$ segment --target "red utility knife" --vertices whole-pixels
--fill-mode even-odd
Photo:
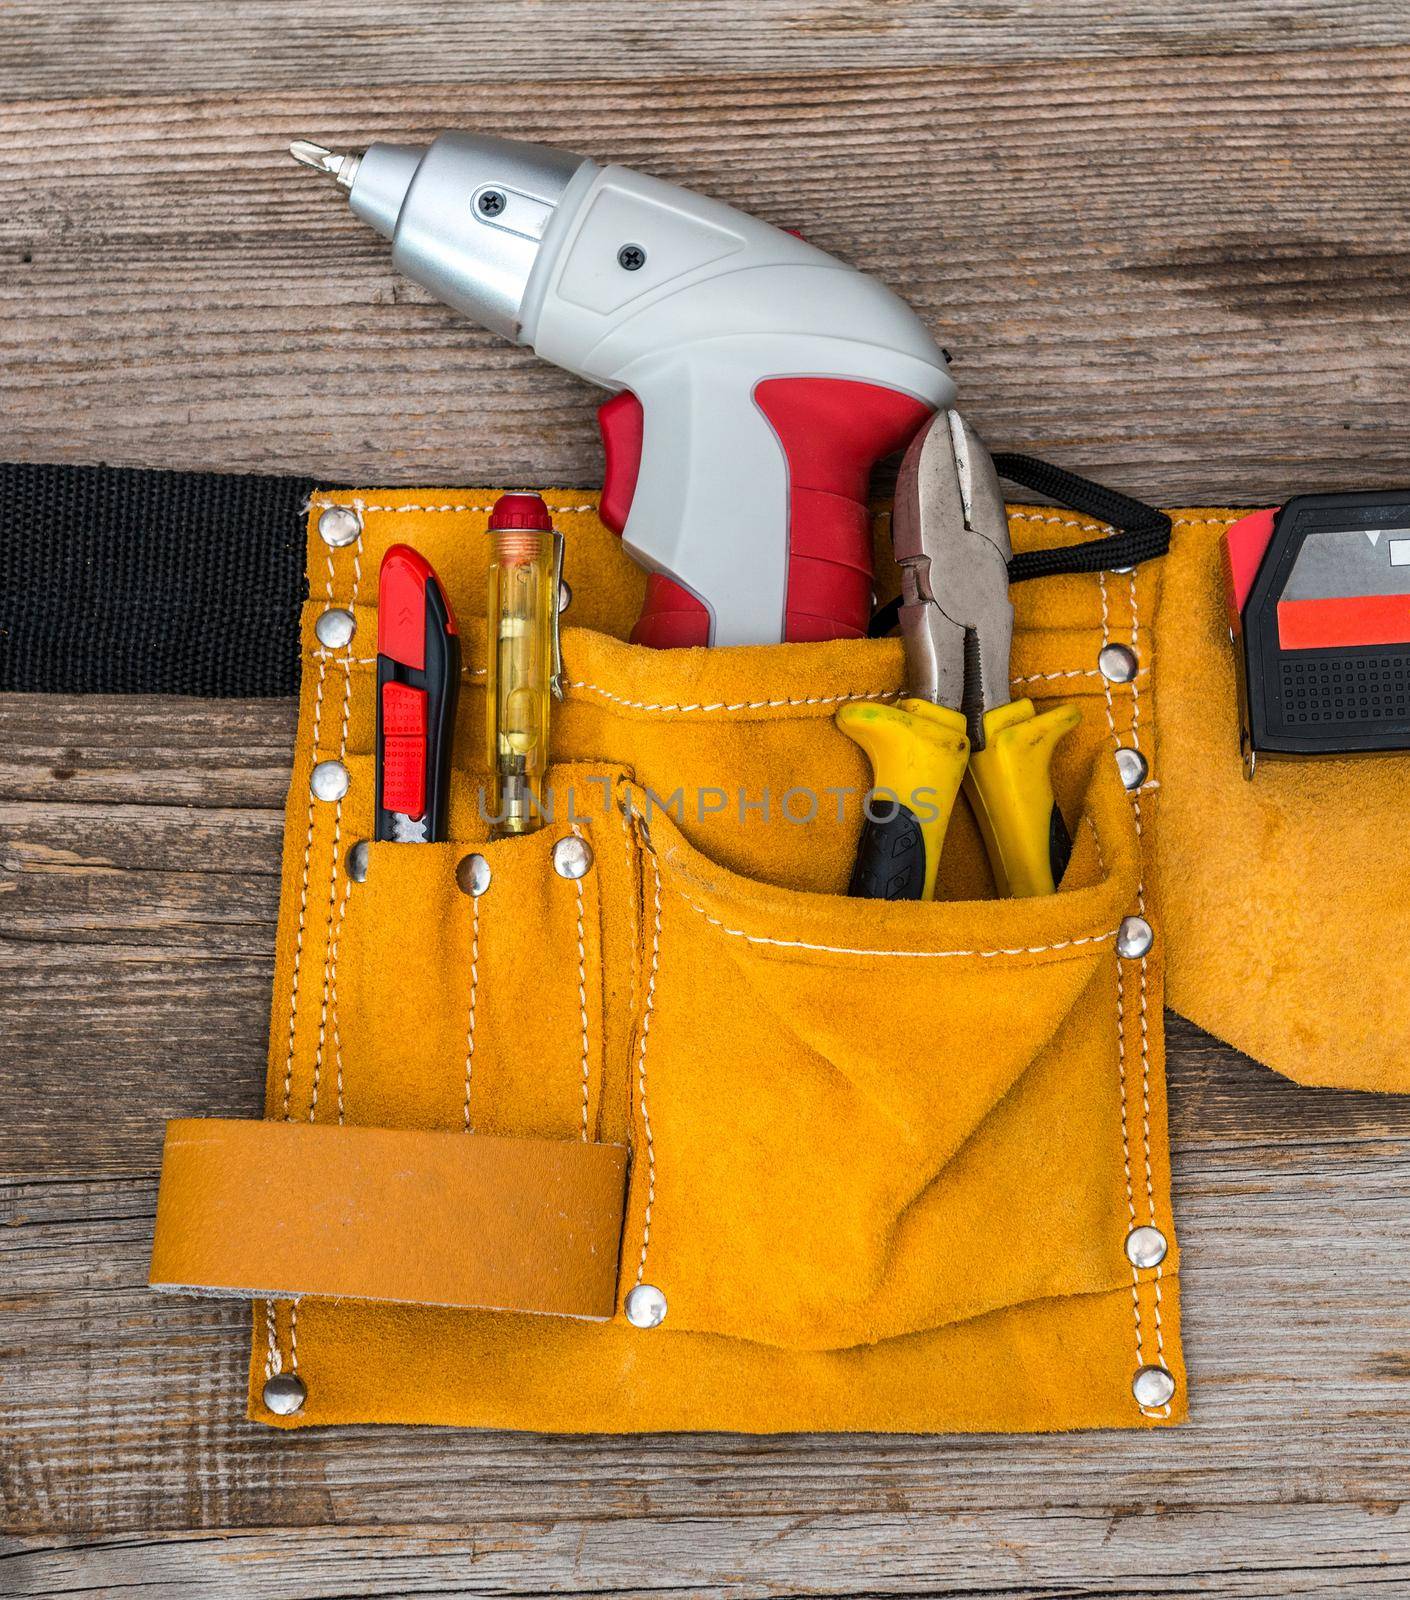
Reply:
[[[460,652],[455,618],[434,569],[422,555],[406,545],[393,545],[381,563],[378,611],[375,838],[380,841],[429,842],[446,838],[450,760],[460,669]]]

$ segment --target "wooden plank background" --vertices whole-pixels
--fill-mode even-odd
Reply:
[[[1337,3],[865,0],[498,3],[14,0],[0,12],[0,456],[281,471],[358,483],[594,482],[601,468],[586,389],[459,321],[391,274],[384,249],[283,153],[300,133],[352,142],[468,123],[625,160],[745,205],[876,271],[915,302],[953,353],[964,404],[995,447],[1028,448],[1158,500],[1257,503],[1292,491],[1405,479],[1410,287],[1410,11],[1398,0]],[[979,1439],[655,1437],[625,1440],[367,1429],[279,1436],[242,1421],[246,1322],[227,1304],[157,1301],[143,1288],[162,1118],[176,1114],[255,1114],[262,1077],[291,705],[10,696],[0,710],[0,1595],[640,1595],[1360,1595],[1410,1594],[1410,1335],[1403,1239],[1410,1222],[1410,1104],[1297,1089],[1172,1019],[1170,1070],[1193,1419],[1165,1435]]]

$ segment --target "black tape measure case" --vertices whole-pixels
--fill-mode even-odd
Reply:
[[[1410,749],[1410,489],[1390,491],[1300,496],[1277,509],[1256,512],[1230,527],[1224,545],[1231,631],[1238,653],[1242,750],[1250,777],[1259,755],[1304,756]]]

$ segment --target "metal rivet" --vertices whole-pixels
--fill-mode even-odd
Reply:
[[[642,247],[636,244],[625,244],[618,251],[617,259],[619,264],[624,270],[631,271],[639,270],[646,262],[646,253]]]
[[[320,537],[330,547],[339,548],[349,545],[356,541],[362,530],[361,518],[355,509],[345,506],[330,506],[321,513],[317,524]]]
[[[473,853],[462,858],[457,867],[456,876],[458,885],[462,892],[477,898],[486,892],[491,883],[491,868],[486,858],[478,853]]]
[[[1147,1365],[1137,1369],[1132,1382],[1132,1393],[1138,1404],[1145,1408],[1161,1408],[1168,1404],[1174,1395],[1176,1387],[1175,1379],[1167,1369],[1158,1365]]]
[[[334,608],[324,611],[315,622],[315,633],[319,642],[327,648],[338,649],[347,645],[354,636],[356,625],[353,614],[345,609]]]
[[[1132,1265],[1138,1268],[1153,1268],[1162,1262],[1167,1252],[1167,1241],[1160,1229],[1150,1225],[1143,1225],[1132,1230],[1127,1236],[1125,1242],[1125,1252]]]
[[[1117,932],[1116,947],[1118,955],[1124,958],[1132,959],[1145,956],[1152,946],[1154,935],[1150,923],[1142,916],[1128,916],[1122,920]]]
[[[303,1406],[307,1397],[306,1386],[300,1377],[293,1373],[282,1373],[270,1377],[263,1386],[262,1397],[266,1409],[278,1415],[290,1415],[299,1411]]]
[[[1148,776],[1148,764],[1141,751],[1128,747],[1121,747],[1116,750],[1116,761],[1121,780],[1128,791],[1139,789]]]
[[[560,580],[558,595],[558,611],[561,613],[567,610],[572,601],[573,595],[572,589],[566,580]]]
[[[552,857],[554,869],[560,876],[571,880],[582,879],[593,865],[593,853],[586,840],[575,834],[560,839],[554,847]]]
[[[1137,676],[1138,666],[1137,657],[1129,647],[1119,644],[1109,644],[1101,649],[1098,658],[1098,667],[1103,677],[1112,682],[1125,683],[1132,681]]]
[[[355,843],[347,853],[346,864],[348,875],[354,882],[361,883],[366,881],[369,862],[369,841],[361,840]]]
[[[634,1287],[627,1295],[624,1308],[627,1319],[634,1327],[646,1329],[657,1327],[664,1321],[667,1311],[667,1300],[660,1288],[647,1284],[641,1284]]]
[[[339,761],[329,760],[316,763],[312,770],[310,781],[311,792],[316,799],[329,802],[338,801],[346,795],[350,780],[347,768]]]

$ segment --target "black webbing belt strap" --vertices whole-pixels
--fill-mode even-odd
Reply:
[[[289,696],[298,692],[298,614],[305,594],[303,506],[315,485],[309,479],[92,467],[0,464],[0,690],[79,693],[159,693],[229,697]]]
[[[297,693],[299,609],[305,596],[303,507],[316,484],[307,479],[117,468],[0,464],[0,691],[84,693],[163,693],[219,697],[289,696]],[[1165,553],[1170,543],[1170,520],[1160,511],[1032,457],[995,455],[1001,476],[1114,526],[1115,534],[1083,543],[1017,554],[1009,567],[1013,582],[1061,573],[1121,569]],[[890,627],[882,608],[871,631]]]

